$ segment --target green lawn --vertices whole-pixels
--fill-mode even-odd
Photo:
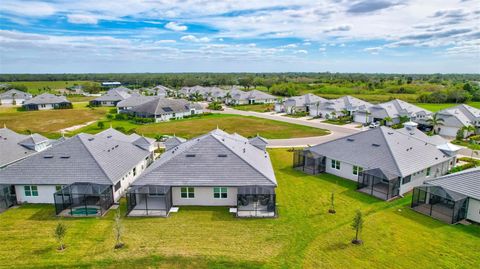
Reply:
[[[65,88],[70,86],[79,85],[87,83],[91,83],[88,81],[17,81],[15,82],[0,82],[0,84],[7,84],[14,85],[18,84],[25,85],[28,89],[30,94],[37,94],[45,92],[41,89],[49,87],[52,90],[60,89]]]
[[[446,108],[452,107],[458,105],[458,104],[449,103],[439,104],[420,103],[418,103],[414,105],[416,105],[425,109],[435,112],[442,110]],[[480,110],[480,102],[471,102],[467,104]]]
[[[129,121],[120,121],[114,120],[105,122],[105,128],[108,128],[111,123],[113,127],[122,127],[127,131],[134,129],[136,133],[151,137],[155,137],[156,134],[169,135],[175,135],[186,138],[192,138],[206,133],[218,127],[227,132],[231,133],[235,132],[247,137],[251,137],[258,134],[266,138],[277,139],[300,137],[321,136],[329,133],[327,130],[277,121],[253,117],[225,114],[211,114],[195,118],[191,118],[151,124],[140,125],[134,124]],[[95,123],[84,128],[80,129],[76,132],[96,133],[101,131]]]
[[[236,219],[227,213],[228,209],[221,207],[183,207],[168,218],[127,218],[123,219],[125,249],[113,250],[113,212],[102,218],[92,218],[62,219],[68,227],[66,239],[67,249],[58,253],[52,233],[58,220],[51,205],[27,205],[8,210],[0,215],[0,264],[15,268],[66,267],[148,268],[419,268],[473,268],[480,263],[478,252],[480,244],[480,227],[476,225],[465,226],[445,224],[410,210],[410,196],[391,202],[384,202],[355,191],[355,183],[329,175],[309,176],[290,168],[292,154],[283,149],[270,150],[278,182],[277,197],[279,219]],[[354,233],[350,226],[355,209],[359,209],[366,215],[362,237],[364,244],[358,247],[350,243]],[[331,190],[336,192],[336,215],[327,214]]]
[[[251,105],[241,105],[233,106],[231,107],[238,110],[249,111],[262,112],[266,112],[273,111],[274,109],[274,104],[253,104]]]

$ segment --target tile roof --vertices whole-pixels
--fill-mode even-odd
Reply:
[[[51,104],[66,103],[70,103],[70,101],[68,101],[66,97],[62,96],[57,96],[49,93],[45,93],[36,96],[29,100],[25,101],[24,105],[37,104]]]
[[[397,118],[400,116],[411,116],[421,114],[427,115],[431,114],[431,112],[422,108],[398,99],[395,99],[388,102],[383,103],[371,106],[370,111],[373,117],[378,118],[384,118],[386,117]]]
[[[49,143],[48,139],[38,134],[27,135],[19,134],[7,128],[0,128],[0,168],[6,165],[16,161],[27,157],[38,152],[34,148],[35,144],[45,142]]]
[[[449,116],[454,117],[459,121],[465,126],[469,125],[473,125],[475,121],[480,121],[480,109],[477,109],[465,104],[460,104],[460,105],[450,108],[445,109],[438,112],[439,117],[442,118],[442,116]]]
[[[312,94],[309,93],[301,96],[295,96],[287,98],[283,103],[287,106],[293,106],[298,107],[307,106],[313,104],[325,102],[328,100],[322,97]]]
[[[12,99],[13,97],[13,96],[17,99],[28,99],[32,98],[32,95],[22,91],[20,91],[16,89],[11,89],[1,94],[0,95],[0,99]],[[15,97],[14,95],[15,93]]]
[[[475,199],[480,200],[480,168],[474,168],[470,169],[440,177],[435,179],[426,181],[425,184],[428,185],[439,186],[445,189],[467,196]]]
[[[148,115],[158,115],[175,113],[188,112],[193,104],[185,100],[181,99],[172,99],[168,98],[156,97],[154,99],[140,105],[134,107],[130,110],[136,113]]]

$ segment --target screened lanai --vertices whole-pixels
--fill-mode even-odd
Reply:
[[[428,185],[423,185],[413,189],[412,203],[411,207],[416,211],[448,223],[455,223],[463,219],[465,219],[468,205],[468,197],[464,195],[446,189],[440,186]]]
[[[15,204],[16,202],[15,196],[13,195],[11,189],[14,187],[10,185],[0,185],[0,212],[1,212],[7,209]]]
[[[275,191],[274,187],[268,187],[253,186],[249,187],[239,187],[237,194],[237,217],[276,217],[276,198]]]
[[[304,172],[310,174],[317,174],[325,172],[326,159],[325,156],[320,155],[313,152],[309,150],[294,150],[293,168]]]
[[[154,216],[167,217],[172,206],[171,191],[171,186],[143,185],[139,186],[134,186],[130,187],[126,194],[127,200],[127,216]]]
[[[388,200],[395,197],[399,195],[400,187],[400,177],[383,171],[378,168],[366,170],[360,173],[358,180],[358,191],[369,194],[383,200]]]
[[[54,195],[56,214],[60,216],[103,216],[114,203],[112,186],[106,184],[84,183],[74,183],[67,186],[56,192]]]

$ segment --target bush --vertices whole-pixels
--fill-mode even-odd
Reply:
[[[220,102],[214,101],[216,102],[212,102],[208,105],[208,109],[213,110],[223,110],[222,104]]]
[[[119,113],[121,114],[115,114],[115,120],[126,120],[130,117],[126,114]]]

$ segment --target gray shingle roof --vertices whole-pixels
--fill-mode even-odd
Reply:
[[[48,139],[38,134],[27,135],[19,134],[7,128],[0,128],[0,168],[6,165],[34,154],[38,152],[34,150],[35,143],[39,143],[43,142],[48,141]]]
[[[460,172],[440,177],[436,179],[431,180],[424,182],[428,185],[439,186],[443,188],[475,199],[480,200],[480,168],[474,168],[466,170]]]
[[[134,107],[145,103],[149,101],[151,101],[155,99],[155,96],[149,96],[137,95],[133,95],[117,103],[116,107],[120,107],[118,108],[125,107]]]
[[[342,161],[362,166],[365,169],[379,168],[388,173],[404,177],[450,159],[448,155],[440,150],[432,143],[422,140],[417,137],[397,131],[393,129],[382,126],[382,127],[369,130],[314,146],[308,149],[318,154]]]
[[[370,111],[373,117],[378,118],[384,118],[386,117],[397,118],[400,116],[410,116],[424,114],[422,115],[427,115],[431,114],[431,112],[422,108],[398,99],[395,99],[388,102],[383,103],[375,105],[370,107]]]
[[[232,99],[237,100],[248,100],[252,99],[256,100],[273,99],[278,98],[274,96],[264,92],[258,90],[244,91],[237,89],[232,89],[230,92]]]
[[[70,101],[68,101],[66,97],[62,96],[57,96],[49,93],[45,93],[36,96],[29,100],[25,101],[24,105],[28,105],[33,104],[37,105],[42,104],[51,104],[66,103],[70,103]]]
[[[141,161],[151,153],[130,143],[121,141],[108,139],[87,134],[79,134],[30,157],[11,165],[0,171],[0,184],[70,184],[76,182],[90,182],[102,184],[114,184],[137,165]]]
[[[110,102],[121,101],[126,99],[133,95],[133,96],[137,96],[139,95],[135,93],[130,90],[130,89],[122,87],[118,87],[120,88],[115,88],[108,91],[108,92],[101,96],[94,99],[93,101],[105,101]]]
[[[253,146],[246,141],[246,138],[242,139],[219,130],[214,130],[212,132],[185,142],[172,149],[167,151],[148,168],[146,172],[139,177],[132,185],[157,185],[180,186],[250,186],[254,185],[269,186],[276,186],[276,180],[268,153]]]
[[[134,133],[127,135],[111,127],[101,132],[96,134],[95,137],[99,137],[111,140],[116,140],[131,143],[147,143],[152,144],[156,141],[155,140],[151,138],[146,138]]]
[[[438,112],[440,118],[442,118],[442,116],[448,116],[457,118],[464,126],[471,125],[473,125],[475,121],[480,121],[480,110],[464,104],[463,104],[450,108],[445,109]]]
[[[327,99],[321,97],[316,95],[312,94],[309,94],[311,93],[300,96],[296,96],[290,97],[283,102],[287,106],[293,106],[298,107],[307,106],[316,103],[321,103],[327,101]]]
[[[11,89],[1,94],[0,95],[0,99],[13,99],[11,98],[15,97],[15,99],[28,99],[32,98],[32,95],[22,91],[20,91],[16,89]]]
[[[187,101],[182,99],[173,99],[157,97],[152,100],[134,107],[130,110],[136,113],[147,115],[158,115],[176,113],[186,112],[190,111],[191,104]]]

